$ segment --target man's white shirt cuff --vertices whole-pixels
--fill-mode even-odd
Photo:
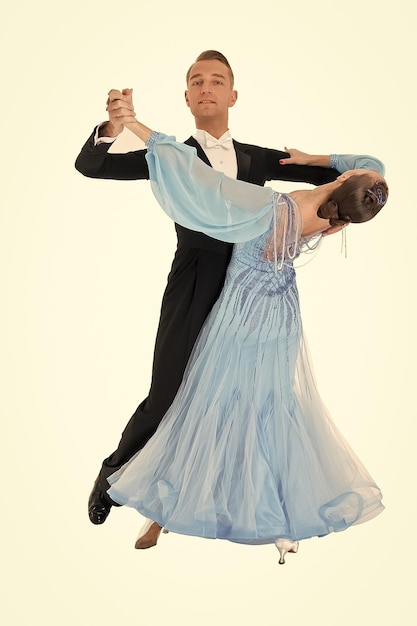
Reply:
[[[99,137],[99,130],[103,125],[107,123],[108,122],[103,122],[97,126],[95,131],[94,140],[94,145],[96,146],[105,143],[112,143],[115,141],[116,137]]]

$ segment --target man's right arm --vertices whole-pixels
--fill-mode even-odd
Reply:
[[[94,178],[125,180],[148,179],[149,175],[147,163],[145,158],[146,150],[138,150],[120,154],[108,153],[109,148],[117,137],[124,129],[124,122],[135,120],[131,89],[124,89],[120,91],[112,89],[109,93],[106,104],[109,119],[97,127],[84,145],[75,162],[75,168],[83,175]]]
[[[112,143],[100,143],[95,146],[95,141],[96,129],[95,129],[82,148],[75,162],[75,168],[82,174],[88,177],[105,179],[126,180],[149,179],[149,172],[145,156],[146,150],[139,150],[121,154],[108,153],[108,151]]]

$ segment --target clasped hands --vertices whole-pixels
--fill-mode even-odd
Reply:
[[[120,134],[125,126],[129,128],[129,125],[133,124],[137,121],[134,109],[132,95],[133,90],[129,88],[126,88],[121,91],[113,89],[109,92],[106,104],[106,109],[108,113],[109,119],[108,123],[100,129],[100,135],[103,136],[115,137]]]

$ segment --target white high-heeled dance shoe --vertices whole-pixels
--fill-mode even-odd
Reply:
[[[285,555],[288,553],[298,553],[299,543],[298,541],[293,541],[289,539],[278,539],[274,542],[280,554],[279,564],[285,564]]]
[[[146,549],[152,547],[156,545],[161,531],[167,535],[168,531],[164,529],[156,522],[150,519],[146,519],[145,523],[139,532],[138,536],[135,543],[135,549]]]

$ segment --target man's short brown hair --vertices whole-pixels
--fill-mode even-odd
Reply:
[[[234,81],[234,77],[232,69],[227,59],[221,52],[214,50],[206,50],[199,54],[194,63],[190,67],[187,72],[186,76],[186,80],[187,86],[190,75],[191,70],[195,63],[200,61],[211,60],[217,60],[224,64],[228,69],[229,75],[231,82],[231,86],[233,89]]]

